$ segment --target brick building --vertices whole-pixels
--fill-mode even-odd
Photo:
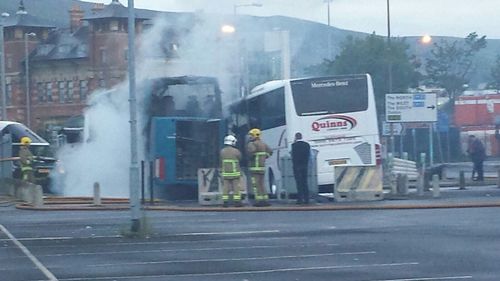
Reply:
[[[4,38],[6,74],[7,119],[27,124],[36,131],[45,134],[53,128],[64,124],[70,117],[80,115],[85,107],[88,95],[99,88],[110,88],[123,80],[127,74],[128,9],[117,0],[113,0],[109,5],[96,4],[89,15],[85,15],[82,9],[75,5],[70,11],[70,28],[56,28],[30,15],[21,1],[17,13],[6,18],[4,24]],[[136,31],[141,34],[145,18],[136,17]],[[28,56],[28,68],[24,62]]]

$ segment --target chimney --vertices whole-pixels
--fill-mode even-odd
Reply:
[[[71,32],[74,32],[79,29],[82,25],[82,20],[84,16],[84,12],[79,5],[75,4],[69,11],[70,15],[70,24]]]
[[[105,7],[106,6],[102,3],[95,3],[92,9],[92,13],[95,14],[104,9]]]

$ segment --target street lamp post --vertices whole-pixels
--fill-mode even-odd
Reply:
[[[5,78],[6,80],[5,67],[5,59],[4,36],[4,20],[10,15],[7,13],[2,13],[0,19],[0,69],[1,73],[0,74],[1,85],[2,95],[2,112],[1,116],[2,120],[7,120],[7,109],[6,111],[7,106],[6,87],[6,83]]]
[[[141,215],[139,195],[139,175],[138,156],[137,133],[137,112],[136,89],[135,57],[135,17],[134,0],[128,0],[128,63],[129,85],[130,132],[131,133],[130,140],[131,158],[129,179],[131,219],[131,233],[138,233],[141,228],[140,215]]]
[[[237,13],[237,9],[240,7],[261,7],[264,5],[260,3],[250,3],[248,4],[235,4],[233,7],[233,12],[235,16]]]
[[[28,39],[31,35],[32,37],[36,36],[36,34],[32,32],[33,33],[25,33],[24,39],[25,57],[25,88],[26,94],[25,92],[26,100],[26,111],[27,125],[30,129],[31,125],[31,104],[30,85],[29,64],[29,56],[28,43]]]
[[[327,12],[328,22],[328,26],[331,26],[331,22],[330,7],[330,3],[334,0],[324,0],[324,3],[327,3]]]
[[[392,92],[392,61],[391,38],[390,17],[390,1],[388,0],[386,1],[387,15],[387,41],[388,47],[387,45],[388,53],[388,93],[391,94]],[[393,123],[390,123],[390,131],[391,147],[391,151],[392,155],[394,155],[395,149],[395,141],[393,129]]]
[[[227,35],[235,35],[234,42],[234,48],[236,53],[236,57],[238,58],[237,66],[238,78],[238,93],[240,95],[235,98],[243,97],[245,94],[245,87],[243,81],[243,74],[242,67],[243,63],[241,55],[239,38],[238,34],[237,34],[234,34],[238,31],[236,30],[235,26],[229,24],[225,24],[221,26],[221,30],[222,34]]]

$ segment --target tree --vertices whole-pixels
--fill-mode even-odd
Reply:
[[[431,51],[431,57],[426,60],[426,71],[428,80],[433,84],[446,90],[450,99],[453,101],[462,91],[465,84],[468,84],[469,80],[468,76],[473,68],[475,55],[482,49],[486,47],[486,36],[479,37],[476,32],[472,32],[462,41],[457,41],[443,40],[439,43],[435,43],[434,47]]]
[[[373,81],[376,99],[377,109],[379,116],[383,115],[385,108],[385,94],[388,93],[388,76],[389,62],[392,62],[392,75],[393,79],[392,92],[406,92],[409,87],[416,86],[418,83],[419,76],[414,63],[408,55],[408,46],[403,39],[391,39],[390,50],[386,38],[372,34],[366,37],[358,38],[348,37],[341,45],[341,50],[334,60],[324,60],[323,63],[308,68],[308,73],[312,75],[333,75],[348,74],[367,73],[371,74]]]
[[[491,69],[491,77],[492,79],[490,84],[497,90],[497,94],[499,92],[500,88],[500,55],[497,55],[496,58],[495,63]]]

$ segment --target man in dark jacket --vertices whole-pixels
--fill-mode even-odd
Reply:
[[[472,179],[475,180],[482,181],[484,180],[483,165],[483,161],[485,160],[486,156],[484,147],[481,141],[473,135],[469,135],[469,142],[467,151],[473,163]],[[477,178],[474,178],[474,175],[476,171],[477,173]]]
[[[295,140],[292,146],[292,152],[291,150],[292,158],[293,170],[297,188],[297,204],[309,204],[309,194],[307,178],[308,174],[308,166],[310,154],[310,145],[306,142],[302,140],[302,135],[299,131],[295,135]]]

